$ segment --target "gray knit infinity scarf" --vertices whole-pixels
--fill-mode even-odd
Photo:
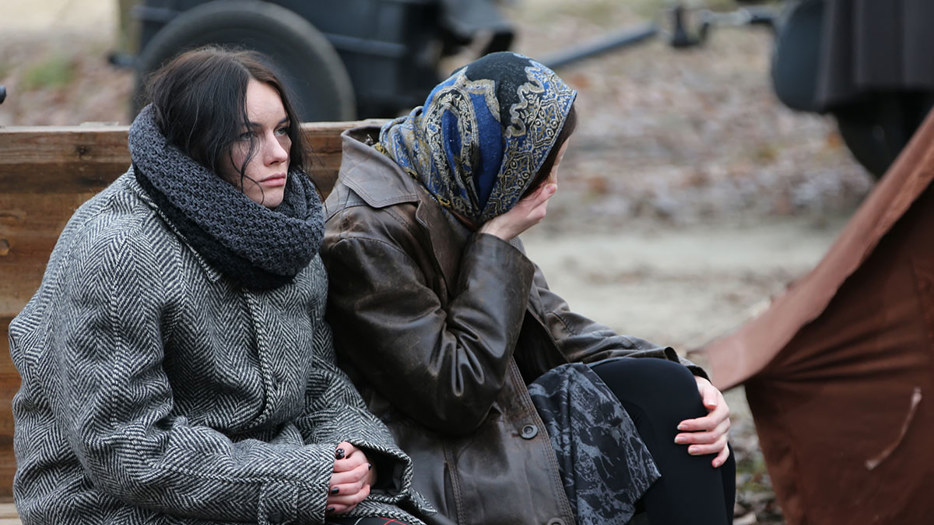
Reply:
[[[129,147],[136,178],[164,215],[195,250],[220,272],[243,287],[256,290],[269,290],[290,282],[298,272],[308,265],[319,249],[323,236],[323,216],[321,204],[316,188],[304,172],[289,171],[283,203],[273,210],[251,200],[234,186],[169,143],[157,127],[152,106],[146,106],[130,126]]]

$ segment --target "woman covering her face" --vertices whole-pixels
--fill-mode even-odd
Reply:
[[[331,280],[328,314],[334,328],[338,353],[373,411],[389,425],[401,446],[414,458],[416,487],[440,512],[429,521],[442,524],[592,524],[625,523],[643,508],[653,524],[728,524],[732,519],[735,471],[726,441],[730,413],[721,394],[704,378],[704,372],[669,349],[614,332],[574,312],[549,289],[538,267],[526,257],[517,236],[544,218],[548,200],[555,193],[558,167],[577,119],[573,108],[577,93],[545,66],[514,53],[494,53],[463,67],[434,89],[423,106],[381,128],[356,128],[345,133],[339,181],[326,202],[326,232],[322,252]]]
[[[330,331],[323,319],[328,281],[317,253],[324,231],[320,199],[303,169],[304,157],[299,124],[278,80],[257,54],[208,48],[186,53],[162,69],[151,83],[152,100],[130,127],[131,169],[74,213],[52,253],[41,287],[10,326],[11,352],[23,384],[14,399],[16,472],[13,494],[23,523],[338,523],[422,522],[409,514],[420,508],[411,489],[412,465],[381,422],[370,415],[349,380],[335,365]]]

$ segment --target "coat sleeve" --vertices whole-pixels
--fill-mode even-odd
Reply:
[[[344,372],[336,366],[330,329],[325,322],[318,322],[315,327],[314,344],[315,366],[308,379],[305,412],[296,422],[307,443],[339,443],[345,441],[364,450],[369,461],[375,466],[378,478],[369,498],[386,503],[398,503],[410,493],[413,473],[411,460],[396,445],[390,432],[382,422],[368,411],[359,394]]]
[[[467,244],[461,258],[459,279],[449,301],[445,305],[434,289],[445,284],[428,281],[418,262],[397,244],[382,238],[351,236],[325,242],[324,257],[330,277],[329,318],[336,332],[339,348],[368,383],[399,409],[421,423],[440,432],[458,434],[469,433],[482,423],[503,386],[514,347],[520,332],[535,268],[519,250],[489,235],[474,235]]]
[[[54,352],[61,366],[48,370],[51,402],[67,440],[96,488],[122,501],[175,516],[223,522],[322,522],[335,445],[290,445],[295,441],[274,437],[268,442],[253,440],[234,441],[218,431],[172,414],[173,392],[162,365],[166,357],[163,342],[171,337],[169,320],[178,313],[172,306],[188,292],[182,283],[173,283],[162,276],[173,274],[171,250],[131,230],[92,244],[80,257],[75,257],[63,278],[49,325],[57,328],[48,352]]]
[[[641,338],[619,334],[608,327],[571,310],[566,301],[550,289],[541,270],[536,267],[532,293],[533,309],[540,316],[540,320],[549,332],[563,358],[568,362],[591,363],[610,358],[629,357],[642,357],[659,358],[679,362],[689,368],[692,373],[707,378],[705,371],[690,361],[682,357],[671,347],[660,346]],[[523,363],[524,368],[531,370],[537,375],[546,372],[551,366],[539,356],[522,356],[529,362]]]

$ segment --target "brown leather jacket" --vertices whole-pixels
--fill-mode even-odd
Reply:
[[[614,356],[644,356],[680,360],[671,348],[658,347],[641,339],[624,336],[570,311],[565,301],[550,291],[539,269],[523,254],[520,243],[507,243],[491,235],[459,233],[433,198],[395,163],[364,143],[368,134],[375,141],[379,128],[357,128],[344,133],[342,164],[338,181],[326,202],[326,237],[321,251],[331,279],[328,312],[340,358],[372,410],[389,425],[398,443],[414,460],[416,489],[436,507],[435,524],[574,524],[553,449],[525,385],[550,368],[571,361],[590,362]]]

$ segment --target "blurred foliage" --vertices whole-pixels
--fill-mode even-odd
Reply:
[[[20,86],[22,91],[30,91],[42,89],[54,89],[63,88],[73,81],[75,74],[75,64],[71,58],[62,54],[55,53],[37,62],[24,71]]]

